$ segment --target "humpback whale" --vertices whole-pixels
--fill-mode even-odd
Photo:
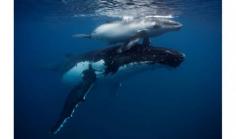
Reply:
[[[145,39],[146,44],[144,45],[149,45],[149,38],[152,37],[159,36],[167,32],[179,30],[183,25],[180,23],[169,18],[157,17],[151,16],[147,16],[143,18],[135,18],[131,20],[121,20],[103,24],[94,29],[94,31],[90,34],[75,34],[74,37],[85,38],[101,40],[105,41],[111,44],[119,43],[123,43],[126,48],[127,49],[128,49],[133,46],[133,42],[136,42],[141,38]]]
[[[110,47],[86,53],[81,55],[77,55],[69,56],[70,57],[68,61],[58,68],[58,72],[62,73],[62,78],[65,83],[70,84],[72,88],[67,97],[60,115],[58,119],[51,129],[51,133],[56,134],[59,132],[68,119],[72,117],[74,111],[79,105],[85,101],[87,95],[97,81],[108,78],[112,78],[128,70],[134,71],[140,67],[150,68],[157,65],[166,66],[171,68],[175,68],[179,66],[183,61],[186,56],[182,53],[175,50],[166,48],[149,46],[150,47],[143,47],[144,44],[137,43],[131,48],[129,50],[118,53],[117,51],[122,45]]]

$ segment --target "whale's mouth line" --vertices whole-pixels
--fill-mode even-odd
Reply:
[[[184,25],[180,23],[175,21],[176,22],[174,22],[169,25],[173,27],[169,27],[172,28],[173,31],[179,31],[183,26]]]
[[[177,26],[177,28],[176,26],[174,30],[177,31],[179,31],[182,27],[184,25],[181,24]]]

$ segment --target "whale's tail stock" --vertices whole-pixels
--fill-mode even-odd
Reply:
[[[91,35],[89,34],[75,34],[73,35],[72,36],[72,37],[77,38],[85,38],[90,39],[91,37]]]

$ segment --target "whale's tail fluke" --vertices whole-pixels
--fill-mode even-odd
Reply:
[[[74,87],[71,91],[67,97],[64,107],[59,118],[50,131],[51,133],[56,134],[60,131],[63,126],[67,121],[67,120],[71,118],[76,108],[84,101],[87,94],[93,86],[94,83],[96,79],[96,75],[94,70],[90,65],[89,69],[85,70],[84,73],[83,82]]]
[[[71,37],[80,38],[86,38],[90,39],[91,37],[91,35],[89,34],[75,34]]]

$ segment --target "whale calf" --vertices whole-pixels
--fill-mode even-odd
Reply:
[[[101,40],[105,41],[111,44],[118,43],[124,43],[125,47],[126,46],[130,47],[133,46],[128,44],[133,41],[137,42],[138,39],[142,38],[146,39],[146,44],[144,45],[149,45],[149,38],[152,37],[159,36],[167,32],[179,30],[183,25],[180,23],[169,18],[156,17],[152,16],[147,16],[143,18],[135,18],[131,20],[121,20],[103,24],[99,26],[90,34],[75,34],[74,37],[85,38]]]
[[[118,46],[110,47],[100,50],[89,52],[85,54],[81,55],[76,55],[70,56],[69,60],[61,66],[58,70],[61,74],[63,81],[67,84],[71,85],[72,88],[67,97],[64,106],[58,119],[54,125],[51,129],[52,134],[57,134],[61,129],[68,119],[72,117],[75,109],[82,103],[85,101],[87,95],[93,87],[95,83],[99,80],[103,80],[108,78],[115,79],[120,79],[116,76],[126,75],[121,73],[128,73],[130,74],[137,71],[137,69],[142,69],[146,70],[149,68],[153,68],[153,66],[161,66],[171,68],[175,68],[179,66],[183,61],[185,57],[183,53],[170,49],[166,48],[149,46],[150,47],[143,47],[144,44],[136,43],[133,47],[126,51],[119,53],[116,51],[123,46]]]

